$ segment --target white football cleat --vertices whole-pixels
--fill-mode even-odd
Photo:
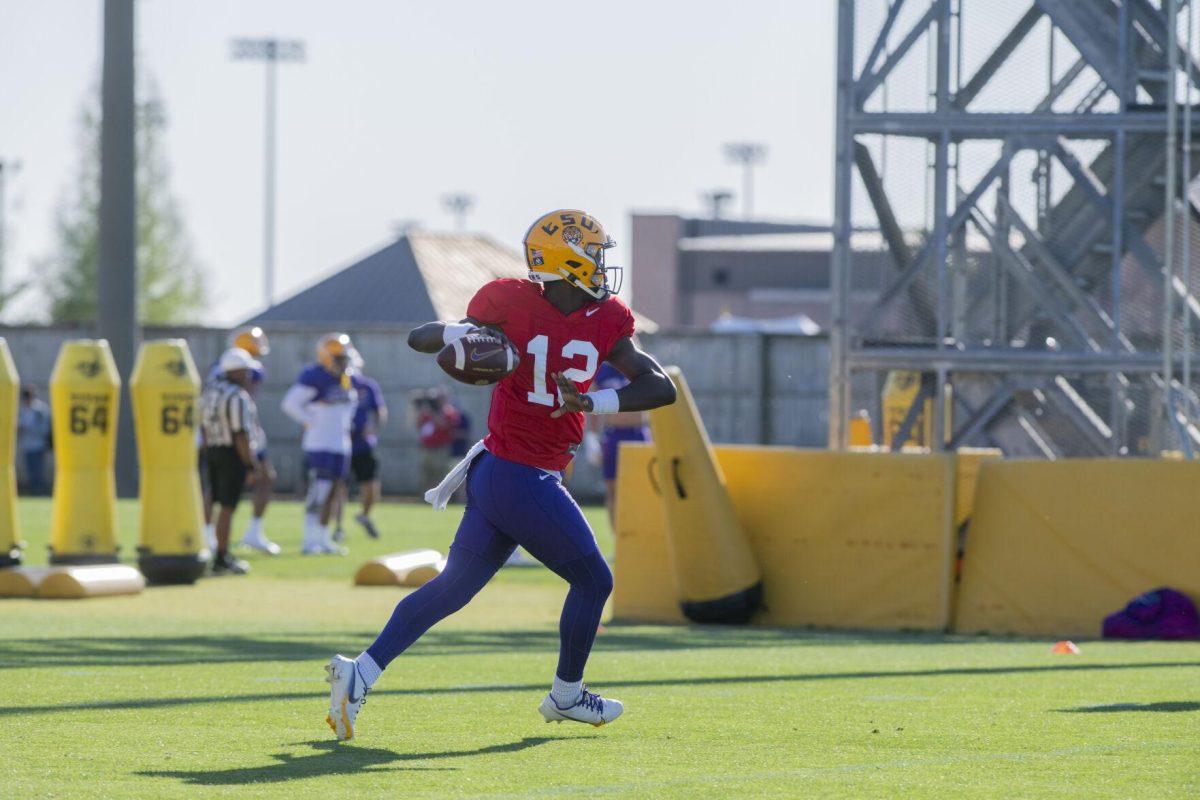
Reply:
[[[349,549],[327,538],[318,543],[320,554],[343,556],[348,555]]]
[[[271,541],[260,531],[248,530],[243,536],[241,540],[242,545],[249,548],[272,556],[280,554],[281,550],[279,545]]]
[[[356,662],[339,654],[333,657],[325,667],[327,675],[326,680],[331,686],[329,711],[326,720],[339,741],[347,741],[353,738],[356,718],[364,703],[369,690],[359,674]]]
[[[616,720],[623,713],[623,704],[618,700],[602,697],[597,694],[589,692],[584,685],[579,699],[570,707],[560,707],[549,693],[541,703],[539,709],[546,722],[576,721],[599,727]]]

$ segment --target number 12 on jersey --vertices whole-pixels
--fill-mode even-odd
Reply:
[[[547,392],[549,340],[548,336],[540,334],[529,340],[525,350],[534,357],[533,368],[533,391],[526,393],[529,402],[552,407],[562,402],[556,385],[554,394]],[[570,340],[561,350],[561,358],[573,360],[580,356],[585,358],[584,367],[571,367],[563,371],[563,376],[574,382],[579,383],[590,381],[595,374],[598,367],[599,355],[595,345],[588,341],[578,340]]]

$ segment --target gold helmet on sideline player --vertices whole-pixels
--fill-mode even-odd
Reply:
[[[348,334],[340,332],[326,334],[318,341],[316,352],[318,363],[329,370],[339,366],[343,370],[351,364],[353,345]]]
[[[561,209],[544,214],[533,223],[525,235],[523,242],[530,280],[539,282],[565,280],[599,301],[620,291],[622,268],[605,266],[605,251],[617,244],[607,233],[599,221],[582,211],[574,209]],[[609,281],[610,274],[616,279],[615,285]]]
[[[257,326],[251,326],[234,331],[231,335],[229,341],[229,348],[239,348],[245,351],[255,358],[260,358],[269,354],[270,350],[268,338],[262,328]]]

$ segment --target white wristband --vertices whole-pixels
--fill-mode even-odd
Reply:
[[[618,395],[615,389],[608,388],[586,393],[586,397],[590,398],[592,405],[591,414],[607,414],[618,413],[620,410],[620,404]]]
[[[443,328],[443,342],[446,346],[456,341],[463,338],[477,329],[476,326],[469,323],[446,323]]]

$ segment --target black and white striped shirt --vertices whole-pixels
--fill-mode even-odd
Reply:
[[[205,383],[201,399],[202,424],[206,445],[212,447],[233,446],[235,433],[245,432],[249,438],[249,449],[253,453],[261,449],[262,443],[258,441],[260,429],[256,403],[245,389],[219,375]]]

